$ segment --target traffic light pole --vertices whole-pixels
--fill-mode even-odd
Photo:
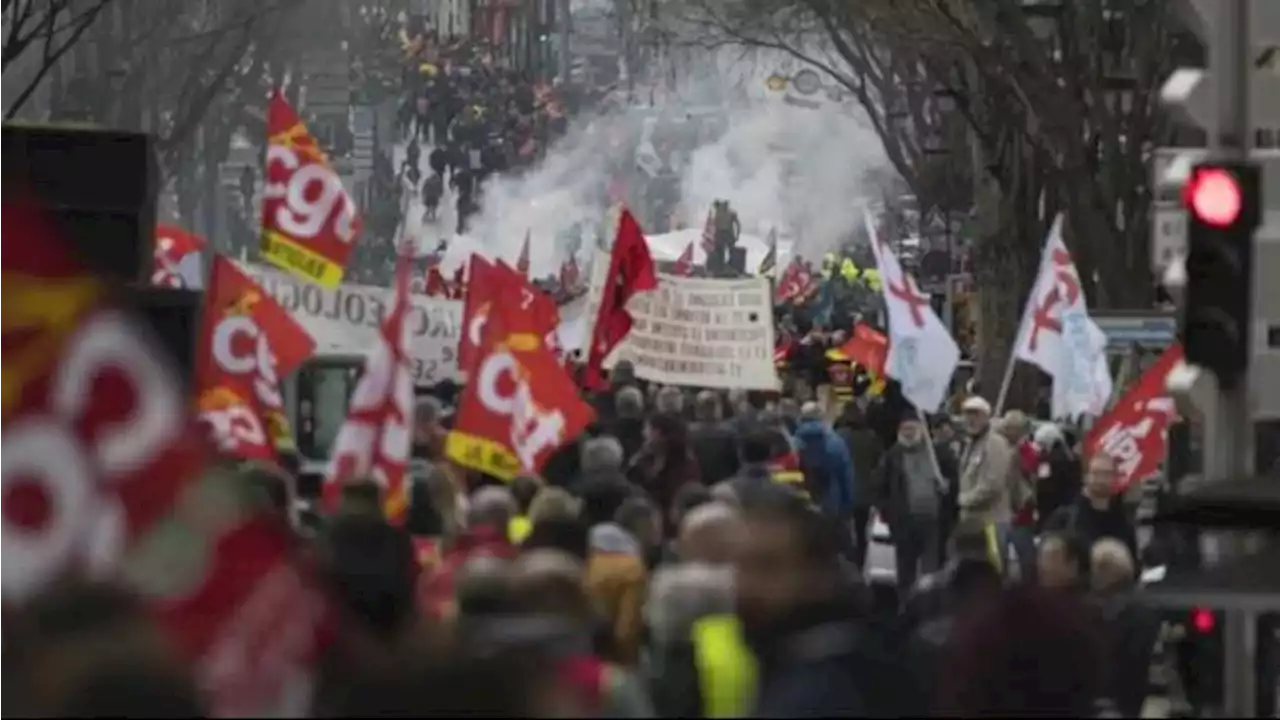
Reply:
[[[1218,159],[1228,161],[1246,161],[1252,144],[1249,87],[1251,64],[1251,46],[1248,0],[1227,0],[1221,3],[1214,41],[1211,45],[1210,67],[1218,84],[1217,129],[1209,138],[1211,153]],[[1223,481],[1253,474],[1252,422],[1249,411],[1248,372],[1232,389],[1221,390],[1216,409],[1207,419],[1204,468],[1209,481]],[[1253,717],[1256,698],[1253,650],[1256,615],[1236,610],[1227,612],[1224,625],[1224,712],[1227,717]],[[1236,554],[1240,548],[1226,547],[1226,555]],[[1243,327],[1241,332],[1252,332],[1252,327]]]

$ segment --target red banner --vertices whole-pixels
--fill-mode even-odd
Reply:
[[[852,337],[838,349],[842,354],[866,369],[876,377],[883,377],[888,350],[888,339],[884,334],[864,323],[857,323],[853,330]]]
[[[224,454],[247,459],[275,459],[277,449],[293,449],[293,440],[280,389],[280,379],[289,375],[314,352],[314,340],[268,293],[221,255],[214,260],[197,355],[196,391],[198,419],[209,427],[212,437]]]
[[[469,373],[479,358],[479,351],[486,324],[497,299],[508,286],[517,290],[515,297],[522,310],[528,310],[527,319],[533,325],[517,330],[553,337],[559,324],[559,311],[553,299],[530,284],[520,273],[501,262],[492,262],[472,254],[462,321],[464,332],[460,333],[458,349],[458,367],[464,373]]]
[[[481,357],[474,369],[473,378],[464,389],[454,430],[449,434],[445,451],[455,462],[507,481],[524,472],[539,472],[549,456],[580,433],[594,418],[593,408],[581,399],[579,390],[546,343],[542,333],[528,331],[537,324],[531,305],[521,302],[519,289],[507,285],[495,302],[478,352]]]
[[[262,202],[262,252],[265,259],[287,271],[328,288],[335,288],[340,284],[361,223],[355,205],[326,157],[297,115],[277,91],[271,98],[268,115],[268,141],[265,165],[266,182]]]
[[[1142,481],[1157,473],[1166,456],[1167,448],[1167,429],[1177,416],[1174,402],[1167,394],[1165,383],[1169,373],[1184,356],[1180,344],[1169,348],[1128,390],[1115,405],[1092,426],[1084,442],[1085,457],[1091,457],[1099,451],[1111,455],[1117,464],[1116,492],[1121,493],[1134,483]]]

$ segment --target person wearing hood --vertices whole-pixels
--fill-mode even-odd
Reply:
[[[648,588],[649,571],[648,560],[661,548],[662,532],[662,517],[652,503],[642,497],[631,497],[619,506],[611,522],[597,524],[589,530],[589,550],[585,583],[588,593],[598,609],[606,616],[611,630],[608,644],[612,650],[610,659],[627,666],[634,666],[638,661],[643,635],[643,607]]]
[[[938,552],[942,499],[946,489],[944,478],[954,466],[954,460],[944,448],[930,445],[919,415],[914,413],[903,416],[900,420],[896,442],[885,454],[876,473],[877,501],[881,516],[890,529],[893,539],[897,569],[897,585],[904,601],[922,573],[934,573],[940,566]]]
[[[794,439],[804,483],[816,505],[827,515],[837,519],[843,524],[847,523],[853,512],[856,481],[853,464],[848,447],[824,419],[821,408],[814,402],[806,402],[802,408]]]

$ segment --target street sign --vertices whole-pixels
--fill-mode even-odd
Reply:
[[[1125,353],[1135,345],[1143,349],[1154,350],[1162,350],[1175,342],[1177,330],[1177,318],[1171,313],[1155,311],[1110,314],[1106,311],[1096,311],[1091,316],[1106,337],[1108,350]]]
[[[1249,31],[1251,44],[1256,48],[1280,43],[1280,3],[1275,0],[1249,0]],[[1202,38],[1211,38],[1216,37],[1214,28],[1222,11],[1224,0],[1187,0],[1194,15],[1194,19],[1199,25],[1198,35]]]
[[[1187,223],[1186,210],[1180,201],[1170,201],[1152,203],[1150,250],[1152,270],[1159,276],[1175,258],[1185,255],[1187,242]]]
[[[1188,123],[1207,129],[1216,127],[1217,90],[1214,86],[1214,79],[1209,71],[1195,68],[1178,68],[1161,87],[1161,100],[1165,104],[1179,109]],[[1273,131],[1280,123],[1280,76],[1272,72],[1256,70],[1250,77],[1250,122],[1255,131]]]

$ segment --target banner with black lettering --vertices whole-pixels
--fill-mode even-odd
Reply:
[[[659,273],[657,290],[635,296],[627,306],[634,322],[626,338],[603,363],[607,369],[624,359],[633,363],[637,378],[668,385],[732,389],[777,390],[778,379],[773,359],[774,337],[772,290],[768,278],[719,279],[715,278],[691,278]],[[590,310],[592,318],[606,284],[608,259],[605,255],[593,263]]]
[[[378,342],[378,328],[392,301],[391,288],[344,283],[331,290],[262,265],[240,263],[240,267],[279,302],[315,340],[317,355],[366,355]],[[411,367],[416,385],[431,385],[444,380],[459,380],[457,350],[463,305],[461,301],[413,295],[409,318]]]

